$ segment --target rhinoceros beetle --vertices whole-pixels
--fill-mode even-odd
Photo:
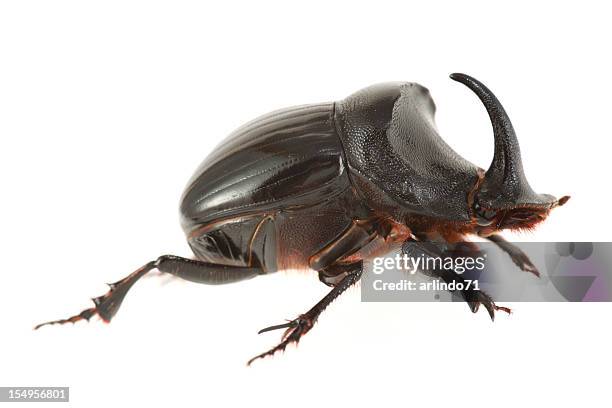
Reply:
[[[299,341],[331,302],[360,279],[364,260],[396,243],[415,242],[459,242],[471,234],[486,238],[499,245],[521,269],[537,274],[537,269],[519,249],[497,235],[500,230],[530,229],[545,219],[552,208],[563,205],[569,198],[538,194],[531,189],[524,175],[519,146],[511,121],[495,95],[481,82],[465,74],[452,74],[450,78],[465,85],[474,92],[485,106],[493,126],[495,156],[486,172],[460,156],[439,137],[434,121],[435,105],[427,88],[410,82],[385,83],[365,88],[340,101],[291,107],[259,117],[236,130],[205,159],[188,183],[180,203],[181,223],[196,259],[163,254],[123,279],[110,285],[109,293],[93,299],[95,305],[75,316],[38,325],[73,322],[99,315],[105,322],[112,319],[132,285],[149,271],[155,269],[198,283],[227,284],[287,269],[310,269],[318,272],[320,280],[332,288],[329,294],[308,311],[291,321],[261,330],[287,329],[280,344],[250,360],[274,354]],[[482,303],[493,319],[495,310],[509,311],[478,290],[471,290],[463,294],[474,313]],[[461,277],[441,273],[440,278],[450,281]]]

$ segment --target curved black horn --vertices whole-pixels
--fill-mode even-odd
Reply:
[[[519,145],[514,129],[510,120],[502,105],[496,97],[486,86],[476,79],[468,75],[459,73],[450,74],[450,78],[465,85],[469,88],[477,95],[484,105],[489,115],[493,127],[495,142],[495,148],[493,160],[486,174],[486,179],[503,185],[505,179],[509,177],[516,180],[523,177],[523,170]]]
[[[477,199],[481,205],[490,208],[511,208],[521,205],[540,206],[549,207],[560,203],[552,196],[545,194],[536,194],[529,185],[524,174],[519,145],[514,129],[510,120],[502,105],[492,92],[483,83],[468,75],[456,73],[449,75],[452,79],[465,85],[477,95],[484,105],[489,115],[493,127],[495,142],[494,156],[480,189]]]

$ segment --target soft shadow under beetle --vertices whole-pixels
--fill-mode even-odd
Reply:
[[[523,270],[539,274],[524,253],[495,233],[504,229],[529,229],[545,219],[551,209],[564,204],[570,197],[557,198],[534,193],[524,176],[518,142],[510,120],[500,102],[486,86],[468,75],[452,73],[451,78],[469,87],[482,101],[492,121],[495,143],[494,157],[487,172],[458,155],[439,136],[434,123],[435,106],[427,89],[415,83],[385,83],[360,90],[342,101],[299,106],[273,112],[256,119],[239,128],[203,162],[190,181],[181,199],[181,223],[196,259],[165,255],[148,263],[122,280],[110,285],[110,292],[93,300],[96,306],[69,318],[37,325],[73,322],[99,315],[105,321],[111,320],[131,286],[153,268],[198,283],[219,284],[235,282],[286,269],[310,269],[318,272],[320,280],[332,288],[328,295],[308,311],[290,322],[261,330],[287,329],[281,343],[249,361],[283,350],[310,330],[320,314],[334,299],[361,278],[363,260],[389,250],[392,245],[410,242],[423,243],[423,251],[430,254],[444,251],[445,244],[464,241],[466,235],[475,234],[495,242]],[[462,294],[474,313],[482,303],[493,319],[495,310],[510,310],[496,305],[487,295],[477,290],[469,290]],[[459,274],[439,271],[438,277],[446,281],[462,280]]]

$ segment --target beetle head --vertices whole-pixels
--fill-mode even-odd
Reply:
[[[484,105],[489,115],[494,130],[495,147],[493,160],[473,198],[472,211],[481,228],[480,233],[485,236],[501,229],[529,229],[545,219],[552,208],[565,204],[569,198],[567,195],[557,200],[553,195],[535,193],[530,186],[524,174],[519,144],[512,124],[502,105],[492,92],[483,84],[471,76],[456,73],[449,76],[454,80],[464,84],[476,94]]]

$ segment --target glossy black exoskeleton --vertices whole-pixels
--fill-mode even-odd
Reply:
[[[210,154],[190,180],[181,200],[181,223],[196,259],[164,255],[112,285],[108,293],[94,300],[95,306],[73,317],[43,324],[74,322],[97,314],[107,322],[114,316],[128,290],[141,277],[153,268],[198,283],[225,284],[287,269],[310,269],[318,272],[320,280],[333,288],[328,295],[307,312],[290,322],[261,330],[287,329],[281,344],[254,358],[272,355],[308,332],[322,311],[340,294],[360,279],[364,260],[389,250],[392,245],[408,241],[425,242],[459,242],[468,234],[480,235],[498,244],[524,270],[537,274],[535,267],[520,250],[496,234],[499,230],[530,228],[545,219],[551,209],[565,203],[569,197],[559,198],[534,193],[524,176],[518,142],[509,118],[494,94],[475,78],[462,74],[452,74],[451,78],[468,86],[483,102],[493,124],[495,149],[493,161],[486,172],[458,155],[439,137],[434,121],[435,106],[427,89],[415,83],[386,83],[366,88],[341,101],[300,106],[277,111],[253,120],[237,130]],[[480,291],[472,290],[462,294],[474,312],[482,303],[493,317],[495,310],[505,310]],[[446,281],[461,280],[457,274],[441,271],[438,276]],[[428,245],[426,251],[430,253],[439,247]]]

